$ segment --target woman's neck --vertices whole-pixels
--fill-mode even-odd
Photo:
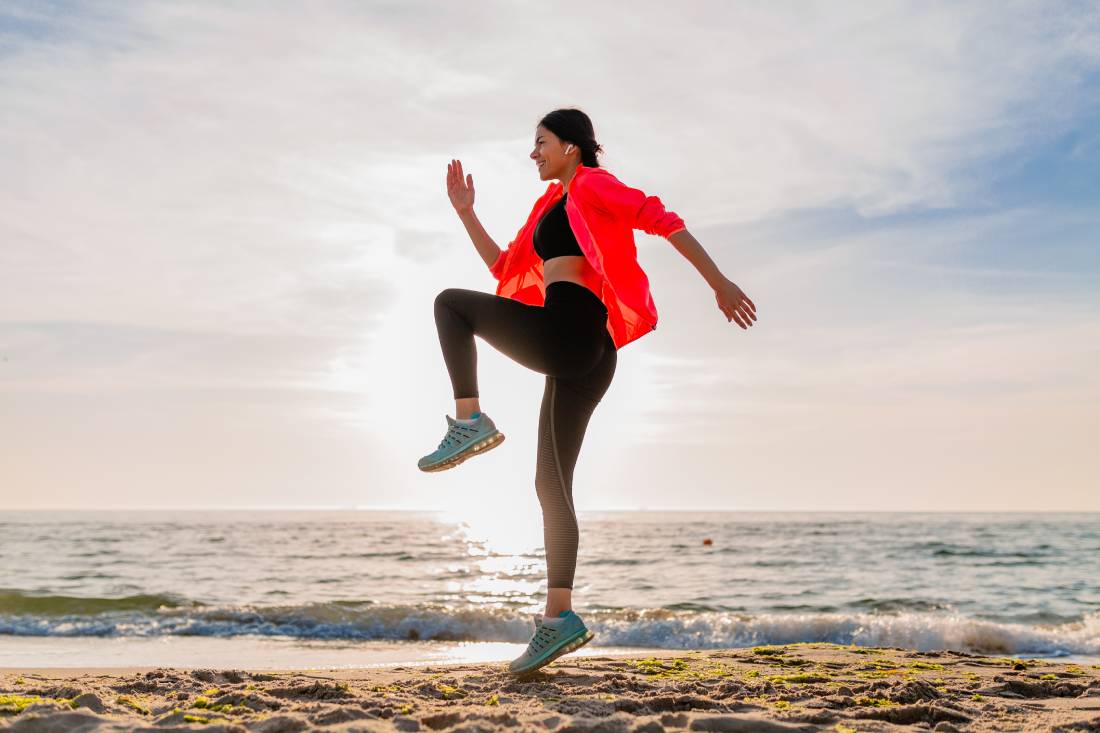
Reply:
[[[559,179],[562,183],[566,192],[568,191],[572,181],[575,177],[576,171],[579,165],[579,162],[572,165],[568,171]]]

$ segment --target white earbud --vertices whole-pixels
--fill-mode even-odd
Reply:
[[[567,154],[572,150],[574,146],[572,145],[568,145],[565,151],[566,155]]]

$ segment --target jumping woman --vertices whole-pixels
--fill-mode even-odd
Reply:
[[[665,209],[659,198],[627,186],[598,164],[596,152],[602,152],[589,117],[579,109],[559,109],[544,116],[537,126],[532,157],[542,181],[552,180],[514,239],[503,252],[475,217],[473,175],[463,176],[461,162],[453,159],[447,169],[448,196],[482,258],[498,282],[495,295],[466,289],[446,288],[435,298],[434,311],[440,343],[456,401],[456,418],[447,417],[448,431],[436,450],[418,461],[420,470],[437,471],[451,468],[502,443],[504,435],[480,408],[476,366],[475,334],[524,367],[546,375],[539,420],[535,487],[542,510],[548,586],[545,614],[535,616],[535,632],[525,652],[508,666],[514,674],[531,672],[588,642],[594,636],[570,606],[578,545],[578,526],[572,500],[572,479],[582,440],[591,416],[613,379],[619,349],[656,328],[657,314],[646,276],[637,261],[633,229],[666,238],[691,262],[713,289],[719,310],[745,330],[756,320],[754,304],[736,284],[725,278],[679,216]]]

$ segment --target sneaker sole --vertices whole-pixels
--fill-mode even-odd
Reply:
[[[438,472],[456,467],[471,457],[482,454],[500,445],[506,436],[498,431],[459,453],[438,463],[419,468],[425,472]]]
[[[516,671],[510,671],[511,674],[518,675],[526,675],[548,665],[560,657],[576,650],[588,643],[594,637],[594,633],[590,630],[586,629],[583,635],[567,643],[561,648],[543,660],[532,666]]]

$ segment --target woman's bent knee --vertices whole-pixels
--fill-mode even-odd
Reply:
[[[437,319],[443,314],[448,312],[453,313],[458,312],[460,303],[463,296],[467,291],[459,288],[446,288],[438,293],[434,301],[434,309]]]
[[[436,307],[449,304],[459,290],[458,288],[446,288],[439,292],[436,297],[434,302]]]
[[[485,295],[477,291],[468,289],[451,287],[444,289],[438,293],[435,299],[435,308],[437,311],[442,307],[447,307],[453,309],[457,309],[470,304],[481,295]]]

